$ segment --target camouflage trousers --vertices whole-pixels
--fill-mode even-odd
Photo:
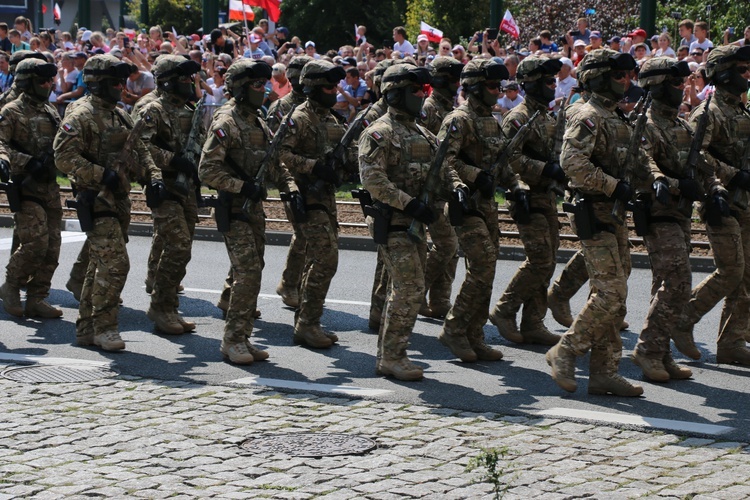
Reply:
[[[325,210],[310,210],[307,222],[300,224],[300,230],[306,242],[304,267],[300,289],[300,304],[298,320],[301,324],[310,325],[318,325],[322,316],[324,303],[331,281],[335,274],[338,266],[338,226],[335,216],[329,215]]]
[[[231,266],[231,288],[224,332],[224,342],[230,344],[242,343],[251,336],[255,319],[254,315],[261,286],[262,270],[264,266],[265,232],[265,220],[261,210],[260,214],[254,213],[249,222],[237,220],[231,220],[230,230],[223,235]]]
[[[429,232],[433,245],[427,255],[425,271],[425,282],[426,292],[429,292],[429,300],[430,304],[439,306],[443,304],[449,305],[451,301],[451,289],[456,273],[458,258],[458,239],[456,233],[443,209],[446,203],[437,204],[438,209],[436,210],[437,220],[429,226]]]
[[[553,290],[560,300],[569,301],[583,286],[588,280],[588,273],[586,269],[586,265],[582,250],[578,250],[569,260],[558,277],[554,282],[552,286]]]
[[[386,271],[390,279],[387,299],[378,337],[378,359],[399,359],[405,357],[410,335],[413,329],[424,295],[424,268],[427,250],[426,243],[413,243],[404,231],[389,233],[387,245],[379,245],[378,252],[382,256]]]
[[[750,314],[750,210],[738,211],[737,217],[723,217],[721,226],[717,227],[707,226],[707,233],[713,254],[716,270],[692,290],[690,300],[685,310],[687,318],[694,324],[716,305],[721,299],[725,298],[721,316],[718,338],[718,345],[724,347],[745,346],[744,336],[748,330]]]
[[[377,318],[382,317],[388,293],[389,277],[382,253],[378,250],[376,260],[376,266],[373,278],[373,282],[371,294],[370,318]]]
[[[298,223],[292,223],[293,232],[287,257],[285,267],[282,273],[281,283],[284,288],[299,289],[302,278],[305,260],[305,255],[306,241],[304,236]],[[293,220],[293,216],[289,207],[288,203],[284,203],[284,209],[288,220]]]
[[[153,289],[151,303],[154,309],[166,312],[176,311],[179,305],[177,288],[186,274],[186,267],[191,258],[192,240],[197,220],[197,208],[194,197],[183,203],[171,200],[165,201],[157,208],[152,209],[154,232],[151,253],[149,257],[149,272],[151,259],[157,257],[152,283]]]
[[[444,325],[444,334],[454,336],[464,336],[481,332],[488,319],[499,245],[499,230],[495,205],[492,213],[485,211],[486,222],[482,217],[472,216],[466,217],[463,224],[456,231],[461,249],[465,257],[466,276],[458,292],[452,308],[448,313]]]
[[[79,315],[76,323],[77,335],[85,336],[91,333],[98,335],[118,328],[119,299],[125,284],[130,265],[126,247],[126,225],[122,224],[124,217],[99,217],[94,220],[94,227],[92,231],[87,232],[87,243],[89,247],[89,261],[83,286],[79,308]]]
[[[654,223],[649,225],[649,232],[644,238],[650,261],[652,272],[651,300],[647,316],[635,350],[643,356],[661,360],[670,350],[671,331],[678,322],[684,308],[690,299],[691,283],[692,277],[689,258],[690,250],[690,220],[685,218],[676,223]]]
[[[58,261],[61,245],[61,228],[62,210],[58,192],[51,197],[47,199],[44,206],[38,203],[26,200],[22,201],[21,210],[14,214],[15,227],[13,232],[17,236],[19,245],[12,253],[6,269],[6,281],[15,287],[20,288],[26,287],[27,296],[42,299],[48,296],[53,275],[58,266]]]
[[[523,304],[521,324],[521,331],[534,328],[542,324],[547,311],[547,289],[555,268],[557,250],[559,246],[559,223],[556,207],[552,206],[542,213],[531,213],[529,224],[521,224],[517,225],[526,256],[525,260],[518,269],[495,306],[500,312],[503,317],[514,317]]]
[[[626,312],[627,281],[631,271],[631,266],[627,227],[613,224],[614,233],[603,231],[596,233],[592,239],[581,241],[583,253],[590,282],[590,291],[587,303],[580,312],[569,329],[562,337],[561,342],[580,356],[591,350],[590,374],[605,374],[617,372],[622,354],[622,342],[619,331]],[[594,203],[594,214],[599,221],[610,221],[613,203]],[[571,216],[571,222],[575,230],[575,218]]]

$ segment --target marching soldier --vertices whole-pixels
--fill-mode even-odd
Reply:
[[[633,193],[630,183],[618,177],[619,171],[625,164],[631,137],[631,129],[615,111],[629,84],[629,72],[635,68],[635,60],[628,54],[622,54],[606,49],[597,49],[587,54],[578,67],[578,78],[592,96],[568,122],[561,155],[561,165],[579,196],[576,213],[571,220],[581,241],[591,286],[588,301],[570,328],[546,356],[552,370],[552,377],[559,386],[569,392],[576,391],[575,358],[591,350],[590,373],[588,392],[592,394],[612,394],[622,396],[637,396],[643,393],[642,387],[631,383],[617,373],[623,349],[618,329],[624,317],[630,262],[627,228],[612,215],[616,200],[624,204],[631,200]],[[637,165],[627,165],[639,179],[649,179],[648,161],[640,149]]]
[[[464,362],[473,362],[477,360],[493,361],[502,359],[502,352],[485,345],[483,326],[487,323],[499,245],[498,208],[494,193],[498,184],[509,190],[512,210],[526,210],[528,187],[505,164],[497,174],[491,169],[505,144],[500,127],[491,110],[496,103],[502,80],[508,79],[509,74],[505,66],[488,59],[474,59],[463,68],[460,81],[468,97],[465,103],[445,117],[438,138],[449,141],[446,163],[458,173],[462,181],[473,189],[470,207],[462,223],[456,230],[461,248],[466,258],[466,277],[447,316],[439,340]],[[455,120],[454,130],[449,125]]]
[[[6,311],[16,317],[58,318],[63,314],[60,309],[52,306],[44,300],[49,294],[52,277],[58,265],[61,242],[60,230],[62,214],[52,143],[60,120],[58,113],[48,101],[57,71],[56,66],[34,58],[28,58],[18,63],[15,72],[14,88],[21,92],[20,97],[8,102],[0,112],[0,179],[4,182],[12,179],[11,189],[15,189],[21,205],[13,208],[15,228],[19,244],[12,253],[7,267],[6,280],[0,289],[0,298]],[[26,286],[27,296],[25,308],[21,307],[20,290]]]
[[[131,172],[118,163],[122,154],[135,154],[138,158],[128,167],[137,166],[145,171],[140,173],[154,184],[161,183],[161,174],[139,137],[128,142],[133,124],[129,116],[117,106],[127,77],[130,73],[130,65],[110,55],[96,55],[89,59],[84,67],[84,80],[92,94],[84,97],[78,105],[67,113],[54,140],[55,159],[59,169],[70,176],[77,187],[79,219],[88,220],[86,230],[90,252],[90,260],[82,290],[77,323],[77,345],[95,345],[107,351],[123,350],[126,346],[118,331],[119,298],[129,272],[129,262],[126,248],[127,228],[130,218],[130,206],[129,197]],[[134,151],[122,151],[127,142],[134,144]]]
[[[424,85],[430,82],[429,70],[405,64],[388,67],[383,76],[381,90],[389,106],[387,114],[375,121],[361,136],[359,145],[360,173],[364,188],[370,192],[382,221],[368,217],[368,223],[379,247],[391,283],[378,339],[377,373],[383,375],[389,375],[401,380],[417,380],[423,377],[422,369],[410,361],[406,353],[409,336],[414,326],[424,292],[424,266],[427,248],[424,240],[414,241],[407,232],[413,224],[431,224],[435,218],[435,206],[427,205],[419,198],[429,175],[439,175],[441,185],[445,191],[463,190],[460,196],[466,197],[466,188],[460,181],[455,172],[443,166],[439,171],[430,172],[433,149],[438,143],[430,132],[415,123],[424,99]]]
[[[47,62],[47,60],[42,53],[28,50],[20,50],[13,53],[8,61],[10,74],[15,75],[17,65],[22,61],[30,58],[37,59],[43,62]],[[0,108],[18,98],[23,91],[18,86],[14,80],[9,89],[0,96]]]
[[[511,166],[530,187],[529,203],[530,207],[528,220],[521,221],[517,216],[516,221],[526,258],[513,277],[491,313],[490,319],[501,335],[512,342],[545,345],[551,346],[557,343],[559,336],[549,331],[544,324],[547,307],[547,288],[556,266],[556,255],[559,244],[559,224],[554,183],[565,186],[566,178],[557,158],[553,158],[555,149],[555,122],[546,112],[555,94],[555,77],[563,64],[558,60],[532,56],[524,59],[518,67],[516,77],[526,93],[524,101],[509,112],[505,117],[502,124],[503,133],[509,139],[513,138],[520,128],[527,123],[536,111],[541,114],[534,122],[523,143],[518,145],[515,155],[511,157]],[[516,314],[523,305],[520,329],[516,326]]]
[[[297,187],[288,171],[276,161],[267,162],[268,172],[260,172],[271,134],[258,112],[264,99],[265,85],[271,75],[271,67],[263,62],[241,59],[230,66],[226,74],[226,85],[232,98],[214,119],[204,147],[199,170],[201,181],[221,192],[220,199],[229,196],[225,206],[215,210],[227,210],[228,228],[221,228],[231,265],[233,279],[226,318],[224,337],[221,344],[221,353],[233,363],[245,365],[268,358],[268,353],[252,345],[248,339],[252,333],[258,296],[260,289],[265,241],[265,217],[262,201],[265,188],[262,179],[266,177],[280,186],[281,191],[292,192],[292,202],[302,206]]]

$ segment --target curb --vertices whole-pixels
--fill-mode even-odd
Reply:
[[[377,251],[377,246],[369,237],[359,236],[339,236],[339,248],[343,250],[365,251],[372,252]],[[498,260],[519,261],[525,260],[524,247],[507,245],[499,247]],[[198,226],[195,230],[194,240],[223,242],[223,237],[215,228]],[[712,273],[715,269],[713,259],[708,257],[697,257],[690,257],[691,271],[696,272]],[[266,231],[266,245],[289,246],[291,239],[292,233],[279,231]],[[132,223],[129,227],[128,235],[132,236],[151,237],[153,233],[153,225],[141,223]],[[650,269],[650,261],[648,255],[644,253],[631,253],[632,268]],[[62,219],[62,230],[80,232],[80,225],[77,219]],[[577,251],[570,249],[559,249],[557,253],[557,263],[566,263]],[[0,215],[0,227],[13,227],[13,217],[8,215]]]

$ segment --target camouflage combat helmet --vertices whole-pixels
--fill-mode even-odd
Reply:
[[[123,81],[131,74],[131,68],[130,64],[123,62],[115,56],[104,54],[101,54],[90,57],[86,62],[83,69],[83,79],[85,83],[97,82],[108,79]]]
[[[706,64],[706,75],[711,81],[720,73],[735,66],[737,62],[746,62],[750,61],[750,46],[723,45],[712,49],[708,56]]]
[[[19,63],[24,60],[30,58],[40,60],[44,62],[48,62],[44,55],[38,52],[27,50],[20,50],[15,52],[10,56],[9,63],[9,70],[11,74],[15,74],[16,68]]]
[[[18,63],[16,70],[15,81],[19,88],[30,97],[40,101],[47,101],[54,86],[49,83],[52,82],[57,73],[57,65],[34,58],[26,58]]]
[[[684,78],[690,75],[691,72],[687,61],[678,61],[671,57],[662,56],[648,59],[641,66],[638,77],[639,84],[643,87],[650,87],[658,85],[673,78],[675,86],[679,86]]]
[[[467,88],[478,83],[490,80],[495,81],[507,80],[510,76],[506,67],[490,59],[473,59],[465,65],[461,73],[461,77],[460,81],[461,85]]]
[[[613,70],[631,71],[636,67],[635,61],[630,54],[617,52],[610,49],[596,49],[586,54],[577,69],[577,78],[582,83],[586,83]]]
[[[383,75],[388,68],[396,63],[396,61],[392,59],[386,59],[377,63],[374,70],[373,81],[374,85],[379,89],[382,83],[382,79]]]
[[[550,58],[533,55],[525,58],[519,63],[517,70],[516,79],[519,83],[523,83],[535,81],[545,76],[552,76],[557,74],[562,67],[562,62],[558,59]]]
[[[158,85],[162,85],[169,80],[176,79],[185,76],[191,76],[200,71],[200,65],[194,61],[186,59],[182,56],[165,54],[158,57],[151,69],[151,71]]]
[[[242,58],[233,63],[228,69],[225,75],[225,84],[231,96],[238,102],[242,104],[246,104],[254,109],[258,109],[262,104],[265,94],[265,83],[271,78],[272,72],[272,67],[265,62]],[[252,81],[258,81],[257,88],[247,85]]]
[[[429,84],[431,80],[429,71],[425,68],[416,66],[410,63],[392,64],[384,73],[381,84],[381,92],[385,94],[389,91],[396,89],[405,87],[416,84],[421,85]]]
[[[433,79],[439,75],[447,75],[456,77],[460,77],[461,72],[464,66],[463,63],[452,57],[440,56],[434,58],[432,62],[427,65]]]
[[[346,75],[343,68],[325,60],[312,60],[305,65],[300,75],[301,83],[306,87],[314,87],[326,85],[338,84]]]
[[[314,59],[306,55],[298,55],[293,57],[287,67],[286,77],[290,80],[299,80],[302,70],[307,63]]]

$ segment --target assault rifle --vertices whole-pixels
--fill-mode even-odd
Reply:
[[[686,178],[690,180],[695,180],[697,171],[697,166],[700,159],[700,152],[702,148],[704,139],[706,132],[709,119],[709,106],[714,94],[710,92],[706,99],[704,108],[701,115],[698,120],[693,136],[686,163],[687,171]],[[681,195],[678,204],[678,209],[682,212],[688,211],[691,215],[693,201]]]
[[[562,101],[556,118],[555,131],[555,140],[554,145],[550,153],[549,161],[554,162],[559,164],[565,129],[566,112],[565,107],[567,103],[567,97],[564,97]],[[556,181],[552,180],[549,189],[555,193],[556,195],[564,197],[566,187],[562,186]]]

